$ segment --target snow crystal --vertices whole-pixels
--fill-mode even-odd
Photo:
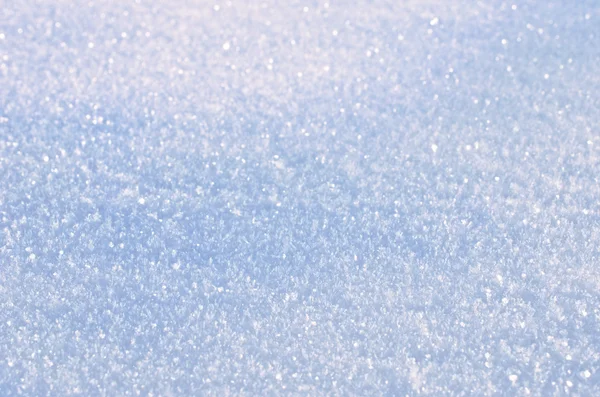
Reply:
[[[274,1],[100,0],[76,2],[49,0],[7,0],[0,6],[0,396],[127,395],[181,396],[212,395],[482,395],[600,395],[600,183],[599,107],[600,103],[600,3],[594,0],[502,1],[430,0]]]

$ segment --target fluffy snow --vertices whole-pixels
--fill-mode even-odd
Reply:
[[[129,1],[4,0],[0,5],[0,396],[384,395],[389,396],[600,395],[600,3],[594,0],[486,1],[449,0]]]

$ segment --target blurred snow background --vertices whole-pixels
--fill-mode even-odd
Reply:
[[[0,5],[0,395],[171,396],[196,395],[477,395],[600,396],[600,3],[591,0],[507,1],[426,0],[280,1],[127,1],[1,0]]]

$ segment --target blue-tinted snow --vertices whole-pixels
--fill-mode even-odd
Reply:
[[[171,396],[210,395],[533,395],[600,395],[600,3],[591,0],[507,1],[426,0],[278,1],[122,1],[4,0],[0,8],[0,395]]]

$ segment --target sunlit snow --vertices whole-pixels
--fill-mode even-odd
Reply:
[[[600,2],[593,0],[504,1],[426,0],[189,1],[185,0],[0,0],[0,396],[198,396],[202,395],[401,396],[600,396]]]

